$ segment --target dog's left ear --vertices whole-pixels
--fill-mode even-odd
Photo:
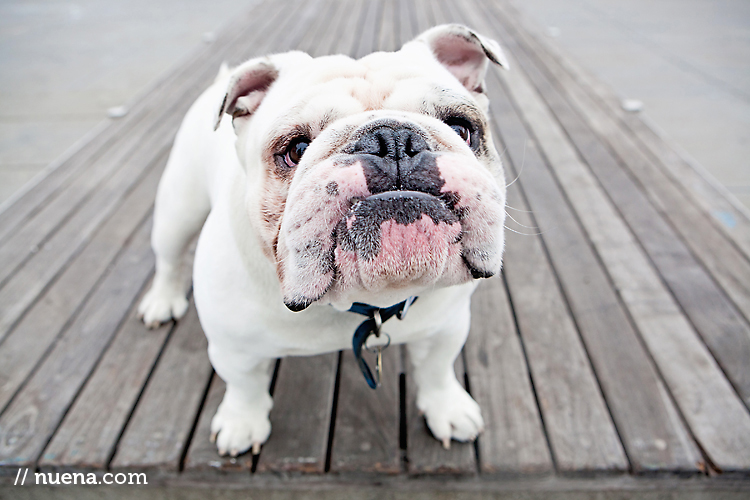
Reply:
[[[490,61],[508,70],[509,64],[502,50],[496,41],[480,35],[464,25],[456,24],[445,24],[431,28],[420,35],[414,40],[426,44],[439,62],[447,69],[469,90],[473,92],[484,92],[484,81],[489,61]]]
[[[290,52],[252,59],[235,68],[231,73],[227,87],[226,93],[215,117],[215,123],[214,130],[218,129],[224,113],[231,115],[233,119],[242,118],[249,118],[258,108],[272,85],[286,67],[293,67],[311,57],[307,54],[296,51]],[[223,76],[221,70],[218,79]]]

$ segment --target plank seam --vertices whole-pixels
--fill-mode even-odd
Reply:
[[[178,474],[183,472],[186,457],[199,422],[201,414],[207,399],[211,383],[214,377],[218,376],[212,368],[210,374],[207,378],[199,404],[194,415],[192,424],[189,431],[184,440],[178,461]]]
[[[324,473],[329,473],[331,466],[333,444],[335,437],[335,426],[337,414],[339,393],[341,377],[343,353],[339,350],[338,355],[336,373],[334,385],[332,406],[327,443],[324,467]]]

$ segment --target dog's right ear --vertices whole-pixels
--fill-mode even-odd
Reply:
[[[249,117],[255,112],[273,83],[278,77],[279,71],[270,58],[265,57],[250,60],[235,68],[230,77],[225,96],[216,114],[214,130],[218,129],[224,113],[231,115],[235,119],[245,116]]]

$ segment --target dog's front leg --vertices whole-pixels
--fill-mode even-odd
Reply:
[[[461,441],[472,441],[484,430],[484,423],[479,406],[457,380],[454,369],[454,363],[462,348],[467,337],[469,328],[468,302],[465,311],[452,319],[451,323],[432,336],[415,342],[411,342],[407,346],[413,369],[413,379],[416,384],[416,404],[420,412],[424,414],[427,423],[434,436],[443,443],[444,448],[449,448],[451,438]]]
[[[271,376],[271,366],[275,359],[248,357],[247,353],[221,348],[214,344],[209,344],[209,358],[217,373],[226,382],[226,393],[211,422],[211,440],[215,441],[220,455],[236,456],[252,448],[255,455],[260,451],[260,447],[269,437],[271,430],[269,414],[273,404],[268,390]]]

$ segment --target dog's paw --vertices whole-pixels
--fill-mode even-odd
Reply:
[[[145,294],[138,307],[138,316],[146,325],[150,329],[155,328],[172,319],[176,320],[182,317],[188,309],[188,301],[183,290],[178,287],[166,285],[159,285],[155,283],[149,291]]]
[[[459,441],[473,441],[484,429],[484,423],[479,406],[456,380],[446,389],[427,389],[418,394],[417,401],[417,408],[424,414],[428,427],[436,438],[441,441],[445,449],[449,448],[451,439],[455,439]]]
[[[228,455],[235,457],[251,449],[255,456],[260,452],[261,445],[267,441],[271,431],[271,425],[267,411],[255,409],[246,409],[242,411],[238,411],[229,405],[221,404],[212,420],[211,427],[211,441],[216,443],[219,454],[223,456]]]

